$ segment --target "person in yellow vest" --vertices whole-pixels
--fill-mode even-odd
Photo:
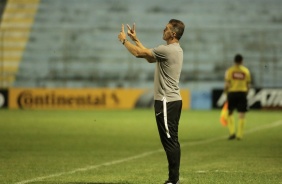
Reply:
[[[227,120],[229,132],[229,140],[237,139],[240,140],[243,138],[243,133],[245,121],[245,114],[248,110],[248,107],[247,94],[249,90],[251,81],[250,71],[247,67],[243,66],[243,56],[240,54],[236,54],[234,58],[234,65],[228,68],[225,74],[225,85],[224,89],[227,94],[228,110],[228,116]],[[237,110],[238,114],[238,122],[237,133],[235,129],[235,124],[233,114],[234,110]]]

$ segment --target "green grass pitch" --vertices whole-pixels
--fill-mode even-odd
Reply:
[[[167,166],[166,157],[160,142],[154,117],[154,113],[152,109],[138,110],[82,110],[74,111],[66,110],[52,111],[22,110],[0,110],[0,184],[159,184],[163,183],[167,178]],[[181,166],[181,184],[282,184],[282,111],[250,111],[247,115],[244,138],[240,141],[227,141],[228,130],[220,124],[219,119],[220,110],[204,111],[183,110],[180,122],[179,137],[182,149]]]

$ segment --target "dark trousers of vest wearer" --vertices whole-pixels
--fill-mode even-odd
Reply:
[[[168,162],[169,177],[169,181],[176,182],[179,180],[179,174],[180,162],[181,152],[180,145],[178,139],[178,129],[179,123],[182,107],[182,100],[178,101],[168,102],[164,104],[163,101],[161,101],[155,100],[155,104],[154,105],[156,120],[160,137],[164,150],[165,150]],[[167,117],[167,124],[166,126],[165,116],[164,118],[165,113]],[[163,111],[166,110],[166,113]],[[163,106],[166,105],[166,107]]]

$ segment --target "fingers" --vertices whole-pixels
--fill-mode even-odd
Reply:
[[[122,32],[124,32],[124,24],[122,24],[121,31]]]
[[[127,23],[127,27],[129,31],[130,30],[131,32],[131,28]]]
[[[135,23],[134,23],[132,28],[131,29],[130,25],[127,24],[127,27],[130,32],[133,33],[135,32]]]
[[[135,27],[136,27],[134,22],[133,26],[132,31],[135,32]]]
[[[132,29],[129,24],[126,24],[128,30],[127,31],[127,35],[132,39],[134,39],[136,36],[135,27],[136,29],[135,22],[132,27]],[[119,38],[121,41],[123,37],[126,37],[124,30],[124,24],[122,24],[120,34],[119,33]]]

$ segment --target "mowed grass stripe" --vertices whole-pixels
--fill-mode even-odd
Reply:
[[[14,184],[26,184],[34,182],[61,176],[63,175],[74,174],[78,172],[83,172],[88,171],[93,169],[97,169],[101,167],[111,166],[113,165],[122,163],[141,158],[163,151],[163,149],[156,149],[158,150],[143,153],[141,154],[126,158],[112,161],[103,163],[101,164],[88,166],[86,167],[74,169],[74,170],[66,172],[62,172],[49,175],[40,177],[37,177],[32,179],[21,181]],[[190,146],[194,146],[198,145],[211,143],[217,141],[224,139],[226,139],[226,134],[225,136],[221,136],[198,141],[187,142],[181,143],[181,147]],[[256,128],[251,129],[245,132],[245,134],[249,134],[260,131],[277,127],[282,125],[282,120],[279,120],[272,123],[263,125]],[[227,172],[229,171],[224,171]]]

